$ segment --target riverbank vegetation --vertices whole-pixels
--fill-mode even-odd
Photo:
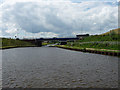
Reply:
[[[118,29],[111,30],[108,32],[104,33],[100,35],[92,35],[81,40],[78,41],[80,42],[84,42],[97,41],[120,41],[120,35],[119,37],[120,33],[120,28]]]
[[[86,43],[74,42],[73,43],[69,42],[68,43],[66,46],[68,46],[72,47],[70,46],[75,47],[88,48],[102,49],[106,49],[115,50],[119,50],[118,44],[119,45],[116,41],[116,43],[109,42],[105,42],[101,43],[102,42],[98,43],[100,42],[90,42]]]
[[[116,30],[112,30],[106,33],[99,35],[92,35],[88,37],[86,37],[81,40],[74,41],[72,42],[68,41],[66,45],[58,45],[58,47],[65,47],[63,48],[67,47],[65,48],[79,49],[88,50],[88,49],[100,51],[113,52],[118,52],[118,53],[120,52],[119,48],[120,42],[119,43],[120,39],[120,35],[119,37],[120,33],[120,29],[114,29]]]
[[[78,50],[79,51],[80,50],[84,51],[89,50],[94,51],[98,51],[111,52],[120,53],[120,51],[118,50],[105,49],[101,49],[93,48],[89,48],[79,47],[73,46],[61,45],[54,45],[57,47],[61,48],[65,48],[69,49]]]
[[[42,42],[42,46],[46,46],[47,45],[59,43],[59,41],[55,40],[54,41]]]
[[[5,38],[1,38],[1,43],[2,41],[1,45],[2,44],[0,48],[2,49],[7,48],[20,47],[28,47],[35,46],[35,45],[29,42],[21,41],[22,40],[11,39]]]
[[[43,46],[49,45],[49,43],[45,42],[43,42],[42,45]]]

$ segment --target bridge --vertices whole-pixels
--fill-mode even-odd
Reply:
[[[42,42],[45,41],[60,41],[58,42],[63,41],[68,41],[79,40],[79,38],[40,38],[36,39],[24,39],[21,41],[25,41],[30,42],[37,45],[38,46],[42,46]]]
[[[61,41],[74,40],[78,40],[80,38],[41,38],[39,39],[35,39],[38,41],[55,41],[53,40]]]

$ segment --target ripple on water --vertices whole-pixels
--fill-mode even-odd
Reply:
[[[118,58],[116,57],[101,55],[88,53],[84,53],[75,51],[66,50],[58,48],[42,47],[38,48],[20,48],[5,50],[3,52],[3,79],[3,87],[7,87],[11,88],[16,87],[21,87],[26,88],[24,87],[33,88],[42,88],[46,87],[51,88],[69,88],[74,88],[74,87],[78,88],[82,87],[101,88],[115,88],[119,85],[117,85],[118,81]]]

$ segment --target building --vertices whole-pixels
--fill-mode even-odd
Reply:
[[[89,36],[89,34],[84,34],[80,35],[76,35],[77,38],[82,39]]]

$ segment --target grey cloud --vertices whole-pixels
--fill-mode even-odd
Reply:
[[[75,5],[74,5],[71,3],[61,3],[63,4],[56,3],[58,4],[52,3],[48,5],[46,4],[42,5],[42,3],[30,2],[20,2],[15,4],[9,8],[6,5],[5,10],[4,12],[3,10],[3,15],[2,20],[4,24],[9,23],[14,23],[16,24],[16,28],[21,28],[21,29],[26,31],[27,32],[33,33],[46,32],[50,32],[58,34],[62,37],[65,36],[71,36],[72,34],[72,32],[76,32],[80,33],[82,28],[83,32],[88,32],[91,34],[95,33],[99,33],[100,27],[101,25],[102,29],[101,29],[103,33],[106,30],[113,28],[117,28],[117,16],[115,16],[113,15],[117,13],[117,6],[113,6],[103,3],[96,2],[90,3],[92,2],[86,2],[78,3]],[[107,7],[108,12],[104,11],[105,7]],[[8,28],[4,28],[4,30],[10,29]],[[60,13],[60,16],[56,15]],[[94,15],[94,17],[92,18],[90,17]],[[93,23],[96,23],[96,25],[93,25]],[[72,16],[73,14],[74,16],[74,17]],[[9,10],[6,10],[7,9]],[[106,15],[108,16],[105,16]]]

